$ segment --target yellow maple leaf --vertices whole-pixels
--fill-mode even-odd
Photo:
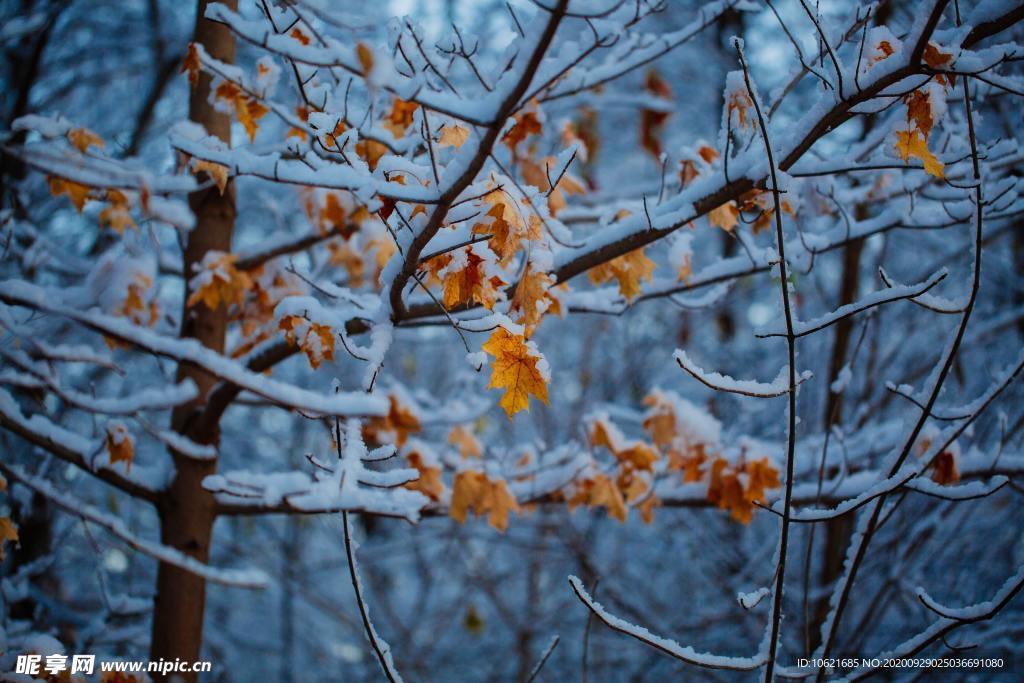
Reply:
[[[270,111],[270,110],[255,99],[249,98],[244,101],[244,103],[239,103],[236,99],[236,112],[239,120],[243,125],[249,136],[250,142],[254,142],[255,137],[258,129],[257,121]]]
[[[554,281],[548,273],[536,270],[528,264],[516,287],[511,300],[511,310],[520,313],[520,322],[528,328],[532,328],[538,324],[554,302],[549,290]]]
[[[651,281],[655,263],[644,254],[644,247],[635,250],[592,268],[588,272],[588,276],[593,283],[600,284],[613,279],[617,280],[620,292],[627,300],[631,300],[641,293],[641,280]]]
[[[529,410],[529,394],[548,404],[548,398],[546,361],[533,344],[527,342],[524,336],[511,334],[502,327],[497,327],[483,346],[482,350],[495,357],[488,388],[503,388],[505,392],[500,402],[510,420],[515,413],[524,410]]]
[[[440,147],[449,146],[460,148],[465,143],[469,136],[469,132],[467,128],[457,124],[446,124],[442,128],[438,143]]]
[[[125,425],[118,423],[110,423],[107,427],[105,442],[111,464],[118,462],[126,462],[129,470],[134,457],[134,445],[133,440]]]
[[[902,160],[908,161],[911,156],[922,160],[926,173],[939,178],[944,178],[944,165],[928,148],[925,140],[920,131],[916,129],[909,131],[897,131],[896,150]]]
[[[67,138],[71,144],[84,154],[91,145],[100,148],[105,147],[105,143],[99,136],[89,129],[83,127],[71,129],[67,134]]]

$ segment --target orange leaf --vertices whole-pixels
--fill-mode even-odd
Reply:
[[[480,458],[483,452],[483,446],[470,429],[458,424],[451,431],[448,437],[448,443],[455,445],[463,458]]]
[[[500,532],[507,530],[509,512],[520,512],[518,502],[508,489],[505,481],[501,479],[490,480],[483,472],[465,471],[455,475],[449,511],[450,516],[460,523],[464,523],[468,512],[472,511],[478,516],[487,515],[489,524]]]
[[[735,202],[729,201],[712,210],[708,215],[709,222],[711,226],[719,227],[730,233],[734,230],[738,222],[739,210]]]
[[[48,176],[47,181],[52,196],[57,197],[65,193],[80,214],[85,204],[89,199],[88,195],[90,191],[90,187],[54,176]]]
[[[465,127],[455,124],[447,124],[442,128],[438,143],[440,147],[449,146],[453,146],[459,149],[465,143],[469,136],[469,131]]]
[[[192,164],[193,172],[197,174],[204,172],[208,174],[215,182],[221,195],[224,193],[228,179],[228,166],[214,162],[195,159]]]
[[[99,221],[102,226],[108,226],[123,236],[125,229],[129,226],[134,229],[138,229],[129,211],[127,199],[124,194],[117,190],[109,189],[107,192],[107,199],[111,204],[102,210],[99,215]]]
[[[234,264],[237,260],[237,256],[229,253],[210,251],[204,256],[200,272],[189,283],[195,283],[195,289],[189,297],[186,303],[191,308],[201,301],[211,310],[215,310],[222,304],[226,306],[232,303],[241,306],[245,297],[245,292],[253,288],[253,279],[244,271],[237,270]]]
[[[115,422],[107,425],[107,431],[105,439],[105,443],[109,456],[111,464],[122,461],[127,463],[127,467],[130,471],[134,456],[134,447],[133,440],[125,425]]]
[[[368,74],[372,71],[374,63],[374,59],[372,50],[367,45],[362,42],[358,42],[356,48],[357,57],[362,69],[364,75]]]
[[[188,73],[188,77],[191,89],[195,89],[198,83],[199,74],[201,69],[201,61],[198,48],[195,43],[190,43],[187,52],[186,56],[178,73]]]
[[[592,268],[587,272],[592,283],[599,284],[615,279],[618,283],[620,292],[627,300],[632,300],[641,293],[641,280],[651,281],[655,263],[644,254],[644,248],[642,247]]]
[[[4,559],[3,545],[8,542],[19,543],[19,537],[17,528],[9,517],[4,516],[0,518],[0,562]]]
[[[512,152],[514,157],[517,153],[518,145],[530,135],[535,134],[541,134],[543,127],[535,111],[531,109],[518,113],[513,116],[515,123],[503,136],[502,141]]]
[[[419,472],[419,478],[404,485],[408,489],[421,492],[435,502],[439,500],[444,493],[445,487],[441,475],[441,468],[426,465],[423,458],[417,451],[412,451],[407,456],[408,464]]]
[[[383,122],[383,126],[389,130],[396,139],[403,137],[408,127],[413,123],[414,113],[420,106],[413,102],[408,102],[395,96],[391,110]]]
[[[506,390],[500,402],[510,420],[515,413],[524,410],[529,410],[529,394],[548,404],[547,384],[549,380],[546,361],[533,344],[527,342],[524,336],[511,334],[502,327],[497,327],[483,346],[482,350],[495,357],[488,388],[500,388]]]
[[[536,326],[541,320],[554,301],[548,290],[554,282],[551,276],[546,272],[534,270],[529,263],[515,288],[511,301],[511,311],[521,313],[520,322],[529,328]]]
[[[932,111],[930,97],[928,91],[918,90],[914,90],[903,98],[907,106],[907,121],[915,124],[922,134],[923,138],[927,141],[933,125]]]
[[[931,475],[932,480],[941,485],[950,485],[959,482],[961,478],[954,453],[947,450],[938,454],[934,460],[934,468]]]
[[[939,178],[944,178],[944,165],[928,148],[925,140],[918,129],[908,131],[897,131],[896,150],[902,160],[908,161],[910,157],[920,158],[923,163],[925,172]]]
[[[410,434],[421,431],[421,423],[413,411],[401,403],[395,394],[390,394],[389,399],[389,413],[382,417],[375,417],[363,423],[363,436],[367,441],[379,444],[392,443],[399,447],[404,445]]]
[[[91,145],[100,148],[106,147],[104,141],[96,134],[88,128],[73,128],[67,134],[67,138],[71,144],[84,154]]]
[[[305,354],[312,368],[316,369],[325,360],[334,360],[335,341],[333,331],[329,326],[311,322],[299,316],[289,315],[281,318],[278,327],[285,332],[286,340],[293,346],[297,344]],[[302,342],[297,341],[301,334]]]
[[[767,457],[758,460],[747,462],[745,468],[747,475],[747,481],[745,495],[749,501],[766,502],[765,489],[773,489],[781,487],[781,483],[778,470]]]
[[[606,474],[598,474],[594,478],[582,482],[581,488],[569,502],[570,508],[583,504],[593,507],[605,507],[610,516],[624,523],[628,516],[628,509],[622,494],[614,482]]]
[[[466,261],[461,268],[452,270],[450,265],[444,279],[443,305],[449,309],[466,303],[479,303],[489,310],[492,309],[497,300],[500,289],[506,283],[496,276],[487,276],[485,268],[487,262],[468,247],[462,251]]]

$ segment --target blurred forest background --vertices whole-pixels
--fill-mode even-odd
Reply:
[[[453,521],[442,498],[415,524],[377,514],[353,515],[365,599],[406,681],[527,681],[554,635],[561,638],[536,680],[564,681],[748,680],[758,674],[699,669],[604,626],[565,581],[575,574],[610,613],[699,650],[742,656],[763,649],[770,592],[776,577],[780,515],[755,507],[748,522],[706,499],[706,482],[683,486],[679,471],[647,521],[637,508],[622,522],[608,505],[567,505],[568,491],[521,505],[503,533],[482,518]],[[756,227],[749,209],[729,231],[704,218],[648,249],[656,278],[642,292],[704,276],[709,286],[612,305],[584,273],[571,281],[573,312],[548,316],[531,337],[550,365],[549,398],[508,419],[445,319],[396,331],[375,390],[397,397],[414,417],[396,445],[454,463],[463,444],[449,436],[460,425],[496,467],[602,450],[593,438],[595,419],[614,423],[630,438],[645,439],[652,393],[673,392],[732,457],[766,457],[784,480],[787,438],[785,398],[766,400],[711,389],[681,370],[672,353],[678,348],[705,367],[744,378],[774,378],[785,363],[783,341],[755,336],[782,319],[777,268],[714,282],[715,264],[735,264],[774,245],[775,224]],[[921,411],[895,388],[917,391],[934,379],[961,317],[933,310],[968,296],[972,275],[971,159],[961,81],[951,88],[928,147],[942,153],[948,185],[895,157],[889,132],[906,118],[898,98],[852,119],[817,143],[785,196],[800,208],[785,217],[787,236],[808,250],[791,257],[790,292],[799,319],[810,320],[885,287],[879,268],[900,282],[919,283],[947,267],[933,300],[896,301],[841,320],[799,343],[797,366],[815,375],[800,387],[795,472],[798,504],[823,509],[857,497],[884,478],[887,459]],[[1024,234],[1020,226],[1020,56],[999,63],[1001,89],[975,79],[977,136],[983,143],[987,206],[980,294],[935,410],[913,445],[922,452],[961,425],[946,453],[956,476],[921,475],[937,485],[972,486],[957,501],[905,488],[893,493],[857,579],[833,655],[876,656],[924,630],[936,617],[915,591],[922,586],[942,604],[968,605],[991,599],[1024,562],[1021,493],[1024,387],[1006,379],[1024,347]],[[40,129],[14,125],[25,115],[63,116],[103,139],[106,158],[128,160],[162,178],[184,174],[168,133],[189,115],[190,83],[181,69],[195,35],[195,7],[165,0],[0,0],[1,280],[23,280],[59,292],[92,292],[63,302],[85,311],[121,281],[97,279],[97,262],[122,263],[149,249],[147,234],[160,235],[152,298],[161,313],[154,330],[177,330],[183,293],[180,231],[155,217],[121,233],[101,226],[96,202],[79,211],[30,159]],[[706,144],[726,158],[746,152],[722,149],[726,75],[740,68],[733,36],[742,37],[750,75],[771,115],[775,146],[785,147],[803,133],[797,123],[835,95],[800,66],[792,40],[826,81],[835,74],[804,6],[812,9],[852,70],[864,25],[904,37],[918,25],[924,2],[892,0],[854,9],[855,2],[737,2],[682,45],[602,86],[542,102],[544,129],[533,144],[538,157],[562,153],[567,124],[588,147],[570,171],[584,187],[556,217],[581,243],[625,209],[642,220],[646,203],[685,187],[685,164]],[[118,519],[132,538],[158,538],[155,508],[88,475],[18,429],[13,414],[40,415],[83,436],[103,461],[106,419],[24,376],[20,336],[107,349],[96,335],[5,298],[1,316],[2,460],[53,489],[32,489],[9,474],[0,512],[16,525],[18,541],[4,544],[0,668],[11,671],[14,655],[57,641],[65,650],[138,660],[150,656],[156,561],[46,495],[61,490]],[[215,664],[205,681],[381,680],[349,578],[341,518],[337,514],[219,515],[208,565],[259,568],[269,579],[261,590],[208,582],[201,654]],[[526,0],[397,0],[306,2],[314,24],[347,44],[385,45],[392,16],[408,16],[429,51],[453,39],[453,23],[490,80],[518,38],[514,19],[544,12]],[[847,515],[791,526],[781,641],[786,666],[815,650],[861,507]],[[220,421],[216,472],[311,470],[307,452],[327,462],[335,446],[332,422],[274,409],[261,397],[243,391]],[[241,174],[231,179],[235,201],[233,252],[255,253],[281,235],[309,234],[312,219],[296,186]],[[1022,606],[1018,598],[993,619],[958,628],[921,654],[1004,657],[1006,670],[956,674],[982,681],[1024,670]],[[84,395],[131,393],[145,381],[174,377],[174,359],[110,349],[124,376],[87,363],[61,372]],[[271,377],[320,393],[358,389],[366,364],[339,346],[315,371],[301,352],[275,367]],[[134,414],[131,473],[168,471],[167,438],[157,438],[170,423],[167,410]],[[657,36],[691,24],[704,2],[625,3],[652,12],[634,30]],[[254,143],[236,120],[231,144],[259,153],[288,136],[289,123],[268,114]],[[904,222],[814,253],[830,234],[887,218],[891,209]],[[326,251],[319,245],[278,260],[325,277]],[[300,102],[290,67],[281,59],[278,97],[288,111]],[[238,40],[235,62],[249,73],[267,53],[261,46]],[[959,2],[959,12],[1013,13],[1015,3]],[[943,12],[937,41],[958,41],[952,3]],[[888,163],[862,173],[814,171],[880,159]],[[975,49],[1022,38],[1015,23]],[[580,21],[554,42],[585,39],[588,28]],[[463,67],[451,77],[470,93],[478,85]],[[256,21],[262,4],[242,1],[237,11]],[[762,505],[773,504],[784,491],[776,480]],[[966,421],[948,417],[959,406],[978,413]],[[760,134],[751,127],[747,144],[760,151]],[[486,336],[470,334],[469,349],[478,351]],[[677,279],[681,251],[691,272]],[[1000,386],[981,411],[975,401]],[[644,136],[656,134],[660,160]]]

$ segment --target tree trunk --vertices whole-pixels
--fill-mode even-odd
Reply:
[[[830,587],[841,575],[847,547],[853,532],[854,516],[848,514],[828,520],[824,523],[825,536],[820,573],[820,586]],[[860,282],[861,256],[864,244],[864,239],[857,239],[846,246],[843,252],[843,268],[839,300],[836,306],[842,306],[856,301]],[[835,381],[846,362],[854,326],[853,317],[846,317],[836,322],[834,341],[828,369],[828,383]],[[820,629],[829,612],[829,595],[826,591],[816,602],[809,632],[809,642],[812,653],[820,643]],[[843,394],[829,391],[823,421],[826,433],[835,425],[842,423]],[[867,216],[858,212],[857,220],[864,220]]]
[[[188,236],[183,262],[186,281],[180,337],[196,339],[205,346],[220,352],[224,350],[227,312],[224,306],[212,311],[201,302],[192,308],[186,304],[192,289],[186,284],[208,250],[230,252],[235,213],[234,188],[230,181],[223,196],[215,186],[195,193],[188,199],[196,218],[196,226]],[[200,659],[205,601],[205,581],[193,574],[162,562],[159,566],[154,610],[150,658],[194,662]],[[195,460],[172,451],[176,474],[172,484],[158,502],[162,542],[203,562],[208,560],[215,509],[212,495],[202,488],[202,479],[216,471],[215,460]],[[212,376],[189,364],[183,362],[178,369],[178,380],[191,379],[199,387],[199,395],[193,402],[176,408],[172,414],[172,428],[199,443],[215,444],[220,440],[218,427],[198,429],[194,418],[216,380]],[[235,43],[230,30],[203,18],[208,0],[199,0],[194,38],[213,57],[227,63],[234,63]],[[226,115],[216,112],[207,101],[211,84],[209,76],[202,73],[190,99],[190,119],[204,126],[208,132],[229,143],[231,123]],[[198,681],[197,673],[179,674],[184,681]],[[238,0],[228,0],[224,3],[234,10]]]

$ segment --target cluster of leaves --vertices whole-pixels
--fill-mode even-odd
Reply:
[[[752,458],[742,446],[733,457],[727,457],[719,441],[719,425],[716,420],[673,392],[655,390],[644,398],[645,412],[641,423],[652,441],[628,440],[605,414],[591,419],[589,437],[592,448],[604,448],[614,456],[617,469],[613,478],[600,471],[580,482],[575,493],[569,499],[570,506],[581,504],[605,506],[612,517],[625,521],[629,505],[637,507],[644,522],[651,522],[654,508],[661,504],[655,490],[655,473],[678,472],[681,482],[704,485],[709,502],[729,512],[734,520],[746,524],[752,520],[754,505],[767,502],[766,491],[781,487],[778,468],[767,456]]]

